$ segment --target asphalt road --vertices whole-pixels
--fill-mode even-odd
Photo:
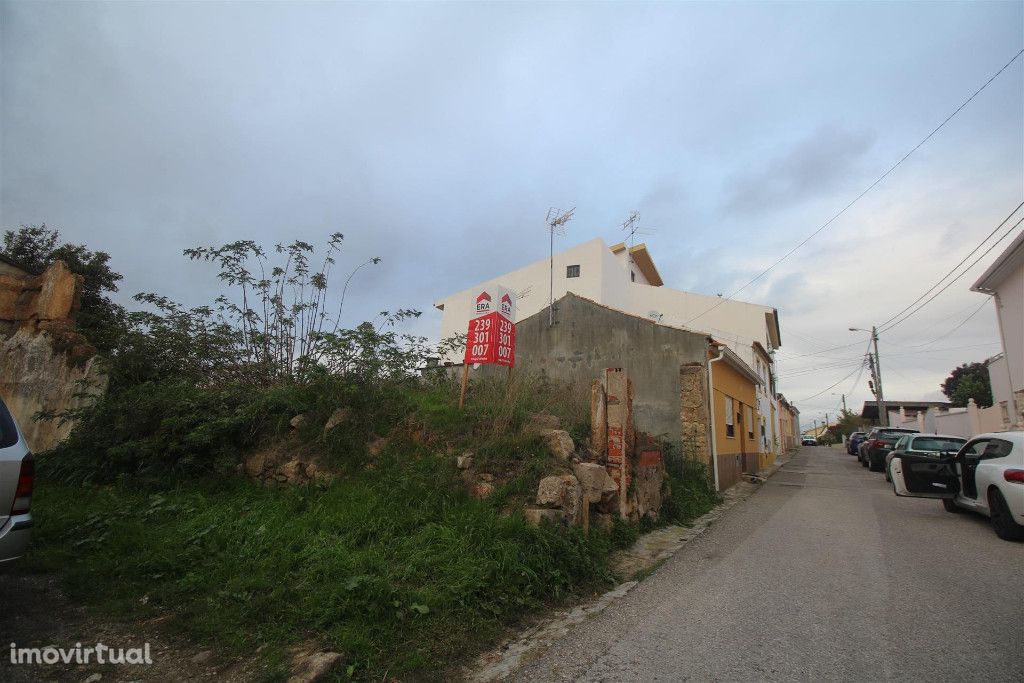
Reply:
[[[895,497],[881,473],[870,473],[840,448],[805,447],[752,497],[736,507],[613,606],[568,633],[539,658],[517,671],[517,680],[648,681],[745,681],[1024,680],[1024,545],[997,539],[985,518],[945,512],[938,501]]]

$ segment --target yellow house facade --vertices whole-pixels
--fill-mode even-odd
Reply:
[[[762,418],[757,409],[757,388],[761,381],[755,371],[726,346],[716,344],[709,356],[713,413],[713,440],[715,479],[719,490],[727,489],[739,481],[743,473],[755,473],[763,467],[762,462],[766,457],[760,453],[759,444]]]

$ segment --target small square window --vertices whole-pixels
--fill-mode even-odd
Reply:
[[[566,278],[573,278],[580,277],[580,265],[568,265],[567,267],[567,271]]]

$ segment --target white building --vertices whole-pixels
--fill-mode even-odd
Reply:
[[[988,366],[993,394],[994,405],[1001,409],[1006,428],[1024,429],[1024,233],[1021,233],[978,279],[971,288],[972,291],[991,295],[995,304],[1003,356],[990,359]]]
[[[666,288],[645,244],[628,247],[621,243],[609,247],[598,237],[554,255],[553,279],[549,260],[545,259],[473,286],[437,301],[434,306],[443,311],[442,338],[466,333],[476,295],[485,287],[501,284],[517,294],[517,321],[539,312],[548,305],[552,284],[554,301],[570,292],[633,315],[649,317],[666,325],[704,331],[728,346],[762,377],[764,384],[758,388],[758,409],[762,416],[763,438],[758,439],[763,453],[778,453],[780,444],[773,352],[781,346],[778,312],[773,307],[730,300]],[[458,363],[462,357],[453,357],[445,360]]]

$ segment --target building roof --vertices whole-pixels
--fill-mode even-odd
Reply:
[[[1018,268],[1024,266],[1024,232],[1021,232],[996,259],[971,287],[971,291],[989,294],[993,293],[1006,278]]]
[[[651,286],[662,286],[664,283],[644,242],[629,248],[629,255],[640,270]],[[626,249],[625,243],[619,243],[609,247],[613,253],[618,254]]]
[[[891,401],[887,400],[883,402],[886,411],[900,409],[922,411],[931,408],[946,409],[953,407],[951,402],[935,401]],[[865,401],[862,410],[861,417],[869,419],[879,419],[877,401]]]
[[[710,339],[711,335],[706,332],[691,328],[666,324],[658,320],[653,320],[652,318],[638,315],[621,310],[593,300],[570,291],[565,294],[554,302],[557,310],[557,304],[563,300],[571,297],[622,315],[628,317],[644,321],[656,326],[687,332],[704,336]],[[544,313],[546,307],[537,313]]]
[[[790,411],[795,414],[799,414],[799,410],[789,402],[783,394],[777,392],[776,397],[780,404]]]
[[[779,317],[777,309],[773,308],[771,312],[766,312],[765,314],[770,341],[773,349],[777,349],[781,347],[781,334],[779,322]]]

